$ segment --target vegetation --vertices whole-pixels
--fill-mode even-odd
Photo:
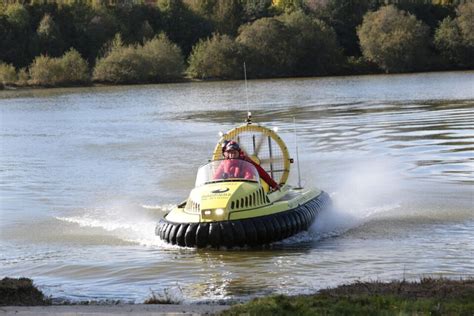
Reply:
[[[474,60],[473,56],[474,48],[474,2],[473,2],[460,5],[456,11],[457,13],[457,17],[453,19],[450,17],[445,18],[441,23],[435,34],[435,45],[442,53],[445,58],[451,62],[457,64],[467,67],[474,67]]]
[[[0,281],[0,306],[6,306],[10,305],[19,306],[46,305],[50,305],[52,300],[44,298],[44,294],[33,285],[33,281],[31,279],[23,278],[16,279],[12,278],[5,278]]]
[[[17,76],[15,68],[13,65],[4,63],[0,63],[0,84],[5,85],[14,84],[17,80]]]
[[[124,45],[119,35],[116,36],[109,50],[103,58],[98,59],[94,70],[93,79],[99,82],[121,83],[160,82],[172,81],[180,78],[184,69],[184,61],[180,50],[175,43],[174,45],[163,33],[142,45]]]
[[[400,72],[414,70],[419,70],[428,55],[429,33],[428,27],[422,22],[417,20],[415,16],[399,10],[393,4],[382,8],[375,12],[370,12],[365,16],[362,24],[357,30],[363,55],[368,60],[375,63],[381,68],[387,72]]]
[[[33,85],[49,86],[64,85],[84,84],[88,82],[90,78],[88,64],[80,55],[76,50],[72,49],[67,52],[60,58],[53,58],[43,55],[37,57],[29,67],[29,74],[31,79],[28,82]]]
[[[222,313],[222,315],[467,315],[471,315],[474,311],[474,280],[459,281],[439,279],[423,279],[419,282],[394,281],[389,283],[371,282],[359,282],[349,285],[345,285],[332,289],[323,290],[313,295],[291,296],[280,295],[255,299],[248,303],[234,306],[230,309]]]
[[[181,80],[187,77],[201,79],[233,79],[242,77],[242,63],[246,61],[249,78],[354,74],[380,72],[406,72],[424,70],[473,69],[474,36],[473,23],[474,1],[438,0],[383,1],[373,0],[348,1],[342,0],[160,0],[134,1],[118,0],[60,1],[14,0],[0,2],[0,77],[2,85],[57,85],[86,84],[90,82],[126,83],[163,82]],[[72,68],[59,62],[71,49],[78,54],[68,56],[75,60],[84,59],[90,68],[85,72],[82,67],[71,79],[59,73]],[[120,46],[114,39],[120,34]]]
[[[242,50],[242,46],[237,43],[227,35],[214,34],[212,38],[206,40],[202,40],[194,46],[193,50],[189,58],[189,62],[188,73],[190,77],[204,79],[216,78],[225,79],[237,79],[242,78],[242,65],[244,61]]]

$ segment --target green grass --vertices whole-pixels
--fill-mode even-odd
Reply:
[[[388,283],[374,282],[366,283],[358,282],[349,285],[345,285],[332,289],[323,290],[316,294],[310,295],[290,296],[278,295],[255,299],[245,304],[237,305],[222,313],[222,315],[322,315],[463,315],[470,316],[474,315],[474,280],[423,279],[418,282],[395,281]]]

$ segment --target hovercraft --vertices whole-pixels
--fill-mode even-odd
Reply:
[[[175,245],[201,248],[208,247],[217,248],[224,247],[228,248],[263,245],[282,240],[308,229],[315,220],[317,215],[331,203],[329,196],[323,191],[313,188],[291,187],[287,182],[292,161],[285,144],[275,131],[266,127],[251,123],[250,116],[246,123],[233,129],[222,135],[214,150],[211,161],[198,169],[195,186],[188,198],[165,215],[157,224],[155,232],[163,241]],[[223,147],[230,141],[238,143],[246,159],[239,158],[237,162],[222,161]],[[245,175],[235,173],[230,175],[225,172],[219,172],[225,163],[238,163],[238,170],[246,170]],[[273,189],[264,179],[269,176],[279,185]],[[262,176],[262,170],[267,173],[267,177]]]

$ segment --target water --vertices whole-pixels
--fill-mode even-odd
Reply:
[[[448,72],[427,74],[249,81],[249,106],[256,122],[279,128],[294,157],[293,117],[296,121],[300,159],[304,185],[320,187],[331,195],[336,208],[320,216],[311,230],[267,248],[225,251],[185,249],[163,244],[154,234],[155,223],[173,204],[183,200],[193,185],[196,169],[209,159],[220,131],[225,131],[243,122],[246,116],[245,88],[242,82],[188,83],[184,84],[11,91],[0,91],[0,276],[31,277],[48,294],[60,299],[79,300],[118,299],[129,302],[141,302],[154,292],[187,302],[240,299],[272,293],[299,294],[358,280],[418,279],[425,276],[474,277],[474,72]],[[296,183],[295,168],[289,182]]]

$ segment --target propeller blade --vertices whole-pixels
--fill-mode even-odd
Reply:
[[[260,134],[258,140],[258,142],[255,142],[255,137],[254,140],[254,155],[256,155],[258,157],[260,153],[260,151],[265,139],[265,135],[264,134]]]
[[[282,159],[278,157],[274,157],[272,158],[267,158],[260,160],[260,163],[263,164],[268,164],[278,162]]]

